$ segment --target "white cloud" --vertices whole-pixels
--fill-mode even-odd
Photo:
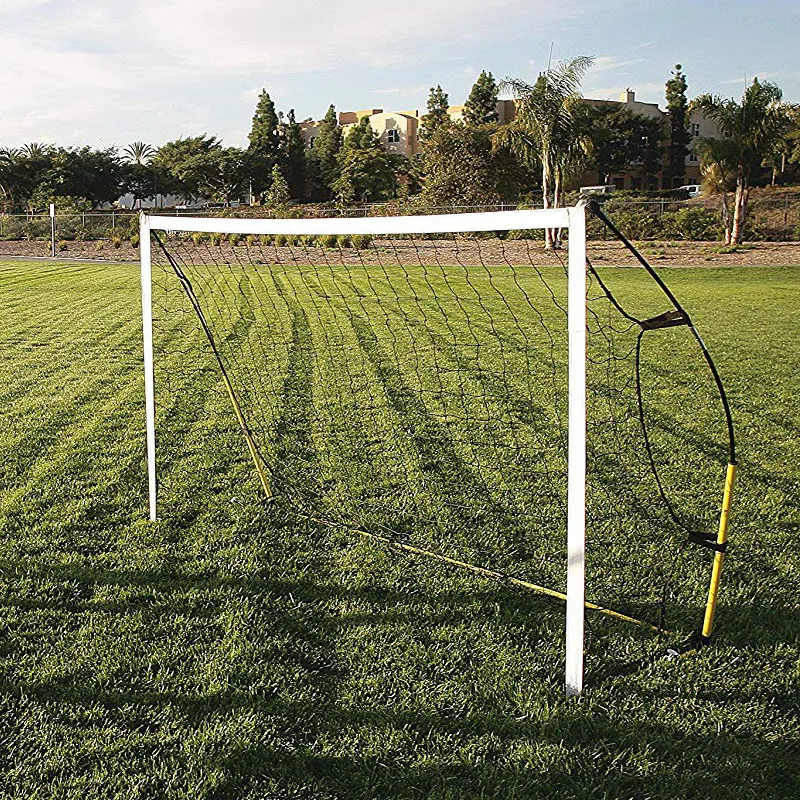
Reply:
[[[199,122],[211,127],[211,116],[189,106],[186,95],[203,81],[208,84],[203,97],[211,107],[235,80],[270,86],[296,75],[320,76],[343,68],[368,70],[362,92],[369,92],[370,76],[392,66],[406,70],[411,65],[424,69],[426,58],[441,75],[441,64],[477,42],[504,41],[513,15],[549,20],[580,4],[578,0],[568,0],[557,7],[547,0],[409,0],[401,8],[368,0],[340,0],[336,3],[286,2],[279,0],[140,0],[126,4],[86,0],[78,7],[68,0],[1,0],[0,25],[3,31],[0,49],[0,90],[4,112],[0,122],[0,145],[47,137],[63,141],[77,135],[75,131],[125,129],[137,111],[150,122],[167,96],[182,129]],[[251,107],[254,96],[238,87],[233,98]]]

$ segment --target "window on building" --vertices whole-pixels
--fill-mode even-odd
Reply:
[[[630,188],[633,190],[640,190],[642,187],[642,177],[631,177],[631,184]]]
[[[625,188],[625,177],[614,177],[613,180],[616,189],[621,190]]]
[[[387,139],[388,143],[400,143],[400,129],[389,129],[387,132]]]
[[[700,133],[700,123],[691,123],[691,134],[692,138],[699,137]]]

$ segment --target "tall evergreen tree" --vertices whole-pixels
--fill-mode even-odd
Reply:
[[[312,157],[309,164],[311,176],[319,184],[316,188],[318,199],[327,200],[333,196],[333,185],[337,178],[339,169],[337,157],[342,147],[343,141],[342,132],[334,106],[331,104],[319,127],[318,133],[313,143]]]
[[[464,120],[469,125],[478,125],[494,123],[498,121],[497,106],[498,86],[491,72],[482,71],[472,88],[464,108]]]
[[[294,109],[290,109],[280,137],[279,165],[289,187],[291,197],[300,200],[305,199],[306,179],[306,148],[302,138],[300,126],[296,121]]]
[[[365,116],[353,127],[349,131],[344,141],[343,150],[362,150],[376,148],[380,148],[380,141],[370,122],[369,117]]]
[[[253,194],[260,198],[270,185],[272,168],[278,161],[278,150],[279,146],[278,129],[279,120],[274,104],[266,90],[261,91],[253,118],[247,153],[247,163]]]
[[[438,127],[449,122],[450,118],[447,112],[449,105],[449,99],[448,94],[443,91],[441,86],[437,84],[437,87],[431,87],[427,104],[427,114],[421,118],[422,130],[420,134],[422,139],[429,139]]]
[[[287,206],[291,198],[290,187],[279,166],[276,163],[271,170],[271,184],[269,189],[266,193],[264,199],[267,206],[277,212],[279,212]]]
[[[685,160],[689,152],[688,145],[690,138],[687,128],[688,122],[688,106],[686,91],[688,86],[686,77],[682,72],[682,65],[677,63],[671,77],[666,83],[666,100],[670,118],[670,134],[667,163],[664,175],[664,188],[673,188],[676,183],[682,183],[685,173]]]

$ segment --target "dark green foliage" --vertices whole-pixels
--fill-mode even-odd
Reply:
[[[237,148],[223,148],[217,137],[202,136],[183,138],[161,145],[153,158],[152,164],[164,177],[167,186],[160,191],[168,191],[181,195],[186,201],[198,197],[207,197],[219,202],[226,203],[240,198],[246,189],[247,173],[245,154]]]
[[[441,86],[437,84],[437,87],[431,87],[427,103],[427,113],[421,119],[420,138],[424,140],[429,140],[440,126],[450,124],[450,118],[448,114],[449,102],[448,94],[443,91]]]
[[[94,207],[106,202],[113,202],[123,193],[125,186],[125,168],[114,148],[95,150],[89,147],[77,148],[43,147],[19,151],[10,158],[6,157],[6,192],[15,207],[29,207],[33,210],[44,211],[54,197],[84,198]]]
[[[672,188],[682,183],[685,172],[685,160],[689,152],[688,145],[691,138],[687,129],[688,123],[688,104],[686,94],[688,86],[686,77],[682,72],[682,66],[678,63],[666,84],[666,99],[670,122],[670,129],[667,161],[664,172],[664,188]]]
[[[280,167],[276,164],[272,169],[270,179],[270,186],[264,197],[264,203],[270,208],[277,212],[282,211],[288,204],[291,198],[291,193],[289,185],[282,173]]]
[[[357,150],[380,149],[380,140],[377,134],[372,127],[369,117],[363,116],[348,132],[344,140],[342,155],[350,151]]]
[[[464,109],[464,121],[469,125],[479,125],[496,123],[498,119],[497,110],[498,86],[491,72],[482,71],[471,90]]]
[[[333,196],[333,186],[339,174],[339,163],[338,156],[343,144],[342,132],[334,106],[330,105],[328,110],[319,127],[318,133],[313,143],[313,150],[309,158],[309,177],[312,183],[313,199],[327,200]]]
[[[497,130],[497,125],[470,126],[456,125],[441,126],[426,143],[424,186],[419,200],[425,205],[478,205],[498,202],[516,197],[521,183],[525,180],[526,174],[514,156],[508,150],[493,150],[492,137]]]
[[[297,200],[304,200],[306,196],[306,148],[301,134],[300,125],[296,122],[294,109],[290,109],[283,127],[279,147],[279,165],[289,187],[291,198]]]
[[[601,176],[601,182],[606,183],[611,174],[633,169],[641,172],[645,178],[653,176],[660,170],[662,155],[662,125],[660,119],[650,119],[616,105],[594,107],[585,105],[586,117],[585,124],[592,142],[590,162]]]
[[[262,90],[259,96],[252,122],[247,151],[247,165],[253,193],[257,196],[261,196],[268,187],[272,168],[279,160],[278,116],[274,104],[266,90]]]
[[[333,184],[332,188],[338,200],[344,204],[351,204],[355,202],[373,202],[389,199],[394,196],[396,189],[396,169],[401,157],[385,152],[379,147],[369,146],[365,148],[344,148],[339,159],[339,175]]]

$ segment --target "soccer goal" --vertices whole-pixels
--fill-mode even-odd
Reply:
[[[439,560],[508,584],[565,601],[566,691],[578,695],[583,687],[586,611],[663,631],[672,622],[680,629],[702,608],[710,548],[716,561],[703,635],[709,636],[727,532],[727,504],[717,533],[709,533],[721,463],[734,463],[729,409],[716,370],[686,311],[640,255],[610,228],[619,250],[593,261],[587,249],[587,209],[583,207],[406,217],[288,219],[141,217],[141,259],[150,518],[167,506],[186,449],[216,446],[192,425],[205,414],[229,420],[264,497],[309,521],[366,536],[394,549]],[[562,229],[568,250],[543,250],[544,229]]]

